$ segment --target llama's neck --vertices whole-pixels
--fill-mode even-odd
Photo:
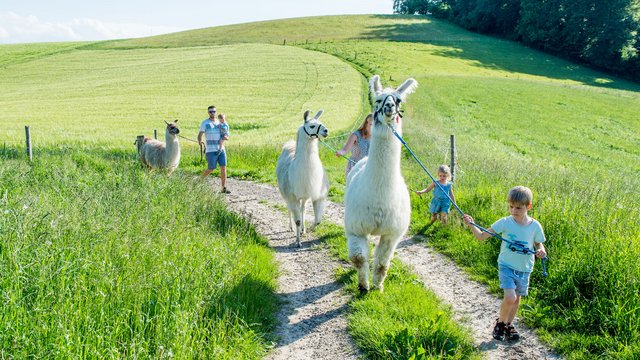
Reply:
[[[175,162],[179,159],[180,155],[180,146],[176,135],[170,133],[166,130],[165,137],[166,142],[165,155],[165,162],[168,164]]]
[[[379,125],[373,130],[371,136],[367,164],[365,171],[370,174],[366,177],[377,182],[387,182],[400,176],[401,143],[395,136],[390,128],[385,125]],[[398,133],[401,134],[401,129],[397,128]]]
[[[296,152],[294,162],[301,162],[306,164],[310,164],[314,161],[320,161],[319,157],[318,140],[317,138],[309,138],[302,129],[298,134],[296,142]]]

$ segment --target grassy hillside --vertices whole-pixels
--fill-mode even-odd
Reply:
[[[325,109],[324,120],[329,129],[349,126],[362,112],[363,91],[359,73],[337,58],[320,53],[312,53],[297,48],[258,44],[167,49],[87,50],[52,44],[36,56],[27,56],[11,47],[0,47],[0,61],[9,64],[1,69],[0,122],[5,130],[0,136],[0,142],[22,142],[25,125],[31,125],[34,141],[39,145],[83,141],[111,146],[130,146],[137,134],[150,134],[154,128],[164,133],[164,121],[179,119],[185,137],[195,138],[201,120],[207,117],[206,109],[209,104],[217,105],[220,111],[228,114],[240,143],[269,143],[290,138],[301,121],[304,109]]]
[[[275,160],[282,140],[290,137],[304,107],[326,109],[323,119],[332,132],[331,146],[341,147],[345,134],[362,115],[363,81],[355,69],[364,74],[382,73],[384,85],[396,86],[408,76],[416,77],[421,86],[406,102],[406,139],[430,170],[448,161],[448,137],[455,133],[458,146],[458,167],[455,189],[460,206],[484,226],[507,214],[504,196],[513,185],[527,185],[535,191],[533,215],[545,226],[550,256],[550,277],[543,280],[537,268],[533,275],[531,292],[520,315],[567,358],[639,358],[640,354],[640,206],[638,199],[640,160],[640,86],[501,40],[480,36],[439,21],[417,16],[337,16],[286,20],[210,28],[148,38],[85,44],[54,44],[29,50],[0,46],[0,122],[9,132],[0,134],[0,141],[20,149],[24,118],[46,130],[36,140],[52,145],[60,142],[97,141],[109,147],[129,147],[134,135],[149,131],[166,118],[186,119],[185,132],[193,134],[207,104],[214,103],[230,115],[234,139],[228,142],[233,174],[274,182]],[[451,226],[426,226],[429,199],[414,197],[412,231],[424,234],[431,245],[455,259],[475,277],[497,288],[495,261],[499,244],[495,241],[477,243],[455,218]],[[332,179],[332,195],[339,200],[344,188],[343,161],[324,148],[320,153]],[[429,180],[407,156],[402,169],[411,189],[426,187]],[[202,167],[194,147],[188,148],[180,168],[186,173],[197,173]],[[12,147],[4,152],[15,156]]]

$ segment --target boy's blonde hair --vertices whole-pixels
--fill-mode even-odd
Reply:
[[[223,113],[219,113],[218,115],[218,119],[221,120],[226,121],[226,115]]]
[[[447,165],[440,165],[438,169],[438,173],[441,173],[446,174],[448,179],[452,178],[451,177],[451,171],[449,166]]]
[[[507,198],[508,202],[527,206],[531,205],[533,197],[532,192],[528,187],[522,186],[517,186],[509,190]]]

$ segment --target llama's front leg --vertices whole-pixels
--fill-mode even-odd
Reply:
[[[305,234],[306,233],[305,224],[305,215],[306,205],[307,199],[303,199],[300,201],[301,221],[301,234]]]
[[[367,238],[358,236],[354,234],[347,234],[348,255],[350,260],[356,269],[358,274],[358,288],[361,294],[369,291],[369,265],[368,261],[369,253],[369,246]]]
[[[289,210],[288,214],[289,222],[289,229],[292,231],[294,231],[293,224],[293,215],[291,211]]]
[[[325,205],[325,200],[323,199],[319,199],[314,201],[313,200],[313,204],[314,214],[315,220],[310,229],[312,231],[314,230],[317,225],[319,225],[322,219],[324,209]]]
[[[399,237],[392,237],[385,235],[380,238],[378,245],[375,248],[373,267],[373,277],[372,279],[374,287],[383,292],[384,288],[384,282],[387,275],[391,260],[393,257],[397,244],[400,239]]]
[[[299,206],[300,202],[296,200],[288,202],[288,206],[294,222],[296,226],[296,245],[301,248],[301,239],[300,241],[301,233],[301,222],[302,224],[300,210]]]

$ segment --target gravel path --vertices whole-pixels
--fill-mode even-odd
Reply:
[[[347,332],[345,312],[348,299],[334,277],[336,267],[351,265],[332,260],[325,249],[318,246],[318,240],[312,233],[303,239],[301,250],[291,246],[295,241],[294,233],[288,229],[290,221],[280,208],[287,209],[276,187],[240,180],[228,179],[227,187],[233,192],[224,197],[231,210],[248,217],[262,235],[269,239],[270,246],[275,249],[281,271],[278,293],[284,303],[278,315],[280,324],[276,331],[280,340],[266,359],[356,359],[362,357]],[[406,239],[398,245],[396,257],[411,267],[427,288],[452,307],[457,320],[469,328],[477,347],[487,359],[556,359],[560,358],[539,341],[533,332],[527,329],[516,319],[513,324],[520,330],[522,339],[515,343],[500,342],[491,338],[491,332],[501,300],[488,292],[485,286],[473,281],[449,259],[412,239]],[[326,207],[323,219],[342,226],[344,210],[342,204],[330,203]],[[211,180],[213,189],[220,189],[216,178]],[[313,213],[309,208],[306,213],[310,217]]]

